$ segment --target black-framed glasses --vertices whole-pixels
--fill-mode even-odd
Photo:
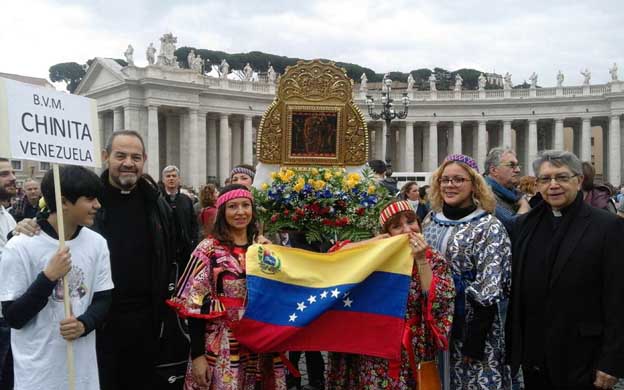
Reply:
[[[558,184],[567,183],[573,178],[579,176],[575,174],[574,175],[564,174],[558,174],[554,176],[541,176],[537,177],[537,182],[542,185],[550,184],[553,180]]]
[[[437,182],[441,185],[447,185],[451,184],[455,186],[460,186],[464,184],[466,181],[470,182],[473,180],[463,177],[458,176],[454,177],[440,177]]]
[[[508,167],[512,169],[517,169],[515,168],[521,169],[522,165],[518,163],[508,162],[510,163],[502,163],[498,165]]]

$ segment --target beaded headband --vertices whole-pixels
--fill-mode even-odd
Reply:
[[[230,173],[230,178],[236,174],[240,173],[244,174],[248,176],[253,180],[255,175],[255,173],[251,170],[247,168],[243,167],[236,167],[232,169]]]
[[[478,173],[479,173],[479,169],[477,164],[474,159],[469,156],[461,154],[453,154],[446,157],[444,161],[449,161],[460,162],[467,165]]]
[[[390,204],[384,208],[380,214],[379,221],[382,228],[388,220],[393,216],[400,212],[407,211],[414,211],[412,207],[408,201],[398,201]]]
[[[253,197],[250,191],[243,189],[237,189],[225,193],[219,196],[216,202],[216,207],[217,209],[222,205],[231,200],[241,198],[245,198],[250,199],[253,203]]]

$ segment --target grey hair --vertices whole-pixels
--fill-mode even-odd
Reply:
[[[162,170],[162,174],[160,175],[164,176],[166,173],[175,171],[178,176],[179,176],[180,172],[179,168],[174,165],[168,165]]]
[[[541,167],[546,161],[556,167],[560,167],[565,166],[569,168],[573,174],[581,176],[583,175],[582,164],[581,160],[573,153],[567,151],[557,150],[544,150],[539,155],[537,159],[533,162],[533,169],[536,175],[538,174]]]
[[[499,166],[501,162],[501,157],[505,154],[510,153],[515,156],[516,154],[512,149],[501,147],[496,147],[491,149],[488,153],[484,163],[484,168],[483,175],[489,175],[490,169],[493,167]]]
[[[114,131],[107,141],[105,148],[106,152],[110,155],[112,151],[112,146],[114,139],[118,136],[132,136],[138,138],[141,144],[143,150],[143,154],[145,157],[145,145],[142,137],[137,131],[131,130],[117,130],[119,131]]]

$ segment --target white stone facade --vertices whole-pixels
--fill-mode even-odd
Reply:
[[[464,153],[474,156],[482,167],[488,149],[497,146],[507,146],[515,149],[526,173],[533,173],[530,164],[540,150],[567,147],[582,159],[595,162],[598,173],[602,172],[606,180],[616,185],[621,183],[624,169],[622,137],[624,106],[624,82],[614,81],[608,84],[549,88],[443,91],[409,91],[409,114],[406,119],[392,122],[390,129],[386,129],[385,122],[369,121],[371,158],[391,159],[394,171],[431,171],[450,153]],[[75,93],[97,99],[101,131],[105,140],[116,129],[135,129],[145,137],[148,159],[147,171],[156,178],[165,164],[179,165],[185,183],[196,187],[211,179],[222,183],[234,164],[255,162],[255,133],[262,115],[275,96],[275,85],[271,83],[233,80],[206,76],[191,70],[151,65],[144,68],[122,67],[112,60],[97,57]],[[357,84],[354,88],[354,100],[365,114],[367,110],[364,94]],[[366,91],[379,101],[379,91]],[[390,143],[390,156],[385,156],[386,142]],[[403,96],[400,91],[393,97],[398,101]],[[595,142],[593,134],[600,138],[601,142]]]

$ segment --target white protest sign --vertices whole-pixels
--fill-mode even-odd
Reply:
[[[0,156],[6,157],[55,163],[96,167],[100,167],[100,143],[96,101],[85,97],[58,92],[52,89],[38,87],[8,79],[0,78]]]

